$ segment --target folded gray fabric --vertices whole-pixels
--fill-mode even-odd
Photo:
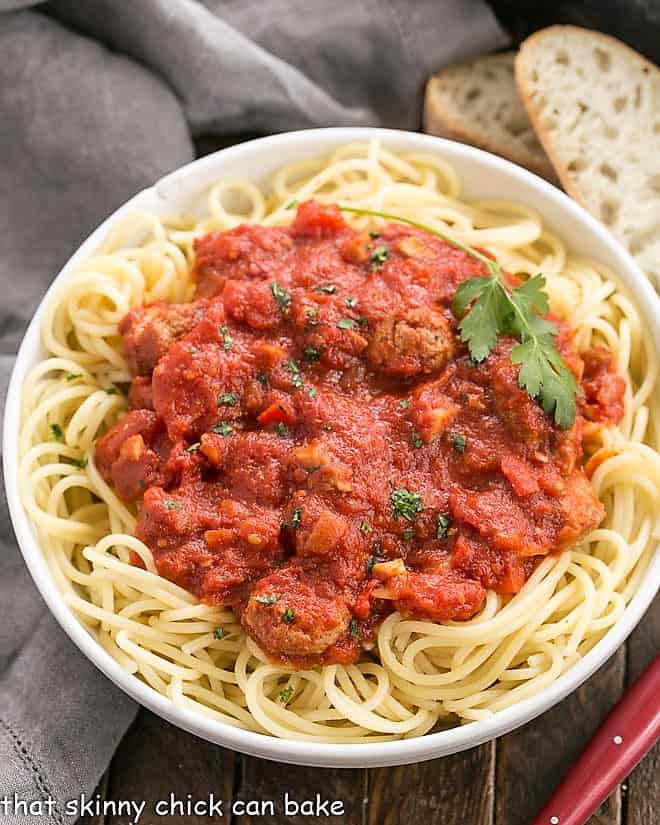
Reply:
[[[4,291],[0,312],[0,376],[4,390],[20,335],[49,282],[74,249],[99,221],[134,193],[194,156],[191,136],[211,132],[227,135],[341,124],[416,128],[419,124],[421,95],[426,75],[446,64],[506,45],[506,39],[487,6],[477,0],[364,0],[359,2],[316,0],[203,0],[58,0],[43,4],[14,0],[0,0],[0,283]],[[9,823],[67,823],[62,802],[94,789],[136,707],[79,654],[46,611],[20,559],[2,498],[0,528],[0,816]],[[56,800],[59,808],[36,817],[13,811],[14,793],[23,801]]]

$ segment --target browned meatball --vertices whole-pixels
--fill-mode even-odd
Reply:
[[[376,326],[373,337],[367,351],[367,359],[373,370],[397,377],[409,378],[442,370],[452,356],[454,348],[451,330],[447,321],[441,313],[427,307],[421,307],[403,312],[395,312],[386,317]]]
[[[323,580],[315,581],[313,574],[295,565],[289,565],[260,580],[252,592],[241,618],[242,626],[268,656],[276,660],[320,654],[346,634],[351,616],[343,598],[334,592]]]
[[[186,334],[202,319],[208,302],[202,301],[182,304],[159,301],[149,305],[134,308],[120,322],[119,331],[123,338],[123,349],[133,375],[149,375],[159,360],[174,342]]]

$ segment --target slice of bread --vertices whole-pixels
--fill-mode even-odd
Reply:
[[[605,35],[573,26],[553,26],[535,33],[523,43],[515,64],[516,78],[522,99],[536,131],[566,190],[599,219],[624,243],[657,288],[660,288],[660,70],[620,41]]]
[[[426,89],[424,112],[424,130],[432,134],[466,142],[505,157],[550,180],[557,180],[551,164],[537,138],[520,99],[514,79],[514,53],[510,52],[482,57],[466,63],[449,67],[429,79]]]

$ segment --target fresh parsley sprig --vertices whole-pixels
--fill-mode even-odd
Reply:
[[[563,429],[568,429],[575,422],[577,386],[574,378],[556,347],[557,328],[543,317],[549,309],[545,277],[540,273],[514,289],[507,285],[500,267],[496,261],[439,230],[414,220],[382,211],[339,205],[341,211],[404,223],[436,236],[481,262],[486,268],[488,275],[469,279],[458,286],[454,301],[454,312],[460,320],[459,329],[462,341],[467,344],[472,360],[481,363],[489,354],[500,336],[507,335],[520,339],[520,343],[512,349],[511,361],[520,367],[518,380],[520,387],[526,390],[531,398],[539,400],[545,412]]]

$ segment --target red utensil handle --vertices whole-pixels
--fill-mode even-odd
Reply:
[[[582,825],[607,797],[623,778],[627,776],[660,736],[660,656],[658,656],[633,686],[628,689],[592,738],[574,765],[535,819],[531,825]]]

